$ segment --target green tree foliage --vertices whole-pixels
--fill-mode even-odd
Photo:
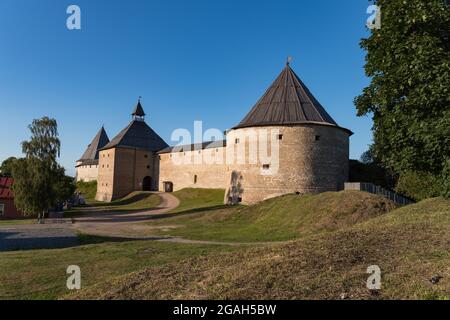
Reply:
[[[442,186],[440,178],[432,174],[424,172],[408,171],[403,173],[402,173],[397,184],[396,191],[408,197],[417,201],[432,197],[436,197],[442,194]]]
[[[86,201],[94,201],[95,199],[96,194],[97,190],[97,181],[83,182],[85,181],[78,181],[76,184],[76,190],[83,196]]]
[[[53,207],[59,202],[65,200],[73,193],[74,187],[74,182],[69,180],[64,173],[64,169],[56,161],[60,151],[60,142],[58,136],[57,124],[56,120],[45,117],[34,121],[29,127],[32,134],[31,139],[22,143],[22,147],[25,157],[14,162],[12,173],[14,180],[13,190],[15,197],[15,206],[27,215],[38,214],[44,214],[48,209]]]
[[[12,176],[12,170],[13,164],[17,159],[14,157],[10,157],[5,160],[4,160],[0,166],[0,176],[4,176],[8,177]]]
[[[443,177],[443,171],[450,156],[450,56],[449,48],[450,12],[445,0],[378,0],[374,3],[381,7],[381,29],[372,30],[370,37],[362,40],[361,45],[367,52],[365,69],[367,76],[371,77],[371,83],[355,101],[359,116],[371,114],[374,122],[373,131],[374,135],[373,154],[385,166],[400,174],[412,171]]]
[[[360,161],[354,160],[350,160],[349,165],[349,182],[362,182],[371,183],[390,189],[394,187],[393,179],[389,173],[389,171],[373,162],[367,163]]]
[[[53,186],[57,196],[57,202],[61,203],[68,200],[69,199],[73,196],[76,190],[76,186],[74,177],[67,176],[66,177],[64,168],[60,167],[58,175],[58,180]]]

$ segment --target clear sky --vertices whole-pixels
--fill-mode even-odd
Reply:
[[[293,56],[292,67],[338,124],[355,132],[351,139],[351,158],[358,158],[371,142],[371,118],[357,118],[353,100],[368,83],[363,70],[365,54],[359,46],[359,40],[367,35],[366,23],[368,2],[359,0],[334,1],[328,0],[157,0],[131,0],[123,1],[89,0],[0,0],[0,162],[10,156],[21,156],[21,142],[30,136],[27,126],[35,118],[47,116],[57,118],[62,146],[61,163],[72,176],[75,163],[103,123],[111,140],[130,120],[130,114],[139,96],[143,96],[143,106],[147,114],[147,123],[169,143],[172,131],[178,128],[193,130],[193,120],[202,120],[204,128],[227,129],[237,124],[256,102],[284,67],[287,56]],[[71,3],[81,7],[81,30],[69,31],[66,27],[66,9]]]

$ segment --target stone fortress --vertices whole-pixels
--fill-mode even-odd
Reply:
[[[338,126],[287,63],[285,68],[261,98],[240,123],[225,133],[225,140],[171,147],[152,129],[145,122],[145,114],[140,99],[132,115],[132,122],[110,141],[102,127],[77,164],[77,181],[88,181],[97,180],[96,200],[108,202],[125,196],[136,190],[170,192],[186,188],[203,188],[226,189],[224,202],[251,204],[259,202],[269,198],[291,193],[303,194],[342,190],[348,178],[349,152],[349,138],[353,133],[349,130]],[[264,148],[267,157],[258,156]]]

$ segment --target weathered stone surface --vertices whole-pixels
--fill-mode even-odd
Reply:
[[[85,165],[77,167],[77,174],[76,178],[77,182],[80,181],[88,182],[97,180],[98,174],[98,165]]]
[[[111,201],[125,196],[134,191],[140,190],[144,190],[144,178],[150,177],[150,190],[157,190],[159,178],[159,163],[157,155],[150,151],[119,147],[100,151],[99,166],[99,172],[97,184],[97,191],[96,200],[101,201]]]
[[[279,145],[279,156],[271,161],[265,161],[271,166],[265,173],[263,169],[264,160],[259,158],[255,164],[238,164],[230,167],[227,175],[231,178],[233,170],[238,180],[234,182],[235,190],[244,203],[249,204],[259,202],[266,199],[289,193],[317,193],[327,191],[343,190],[344,184],[348,177],[349,141],[349,133],[342,129],[331,126],[304,124],[306,125],[267,127],[256,129],[267,129],[277,136],[282,135]],[[246,128],[231,131],[228,135],[228,139],[232,141],[239,139],[239,143],[245,143],[245,156],[249,157],[249,132],[256,128]],[[232,148],[238,148],[237,143],[228,143],[227,148],[227,153],[233,153]],[[233,190],[233,184],[229,184],[227,193]],[[236,154],[237,158],[242,157],[243,153]]]
[[[315,193],[342,190],[348,178],[349,138],[349,132],[337,127],[324,125],[304,124],[303,125],[277,126],[239,129],[228,132],[226,148],[208,149],[199,151],[181,152],[160,155],[160,172],[159,191],[163,190],[164,182],[173,182],[174,191],[188,187],[207,188],[223,188],[227,189],[225,200],[241,201],[246,204],[256,203],[269,198],[289,193]],[[267,140],[267,160],[258,152],[252,154],[251,150],[261,150],[261,134],[265,129]],[[279,153],[274,149],[272,155],[271,140],[278,144]],[[204,159],[215,159],[213,164],[206,163]],[[200,161],[195,162],[196,155]],[[270,166],[264,170],[264,165]]]

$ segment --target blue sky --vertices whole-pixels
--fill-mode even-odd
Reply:
[[[138,96],[142,96],[148,124],[158,132],[169,144],[172,131],[178,128],[186,128],[192,131],[194,120],[202,120],[204,128],[228,129],[240,121],[284,67],[287,55],[293,57],[292,67],[338,124],[355,132],[351,140],[351,158],[358,158],[371,142],[371,118],[357,118],[353,100],[368,83],[363,70],[365,53],[359,47],[359,40],[367,35],[366,23],[368,2],[359,0],[336,1],[324,0],[270,0],[174,0],[170,1],[142,0],[115,1],[97,0],[49,0],[45,1],[1,0],[0,6],[0,162],[10,156],[21,156],[21,142],[31,136],[26,126],[35,118],[47,116],[57,118],[62,146],[61,163],[73,176],[75,163],[103,123],[110,139],[127,125]],[[81,7],[82,29],[69,31],[66,27],[66,9],[71,3]]]

